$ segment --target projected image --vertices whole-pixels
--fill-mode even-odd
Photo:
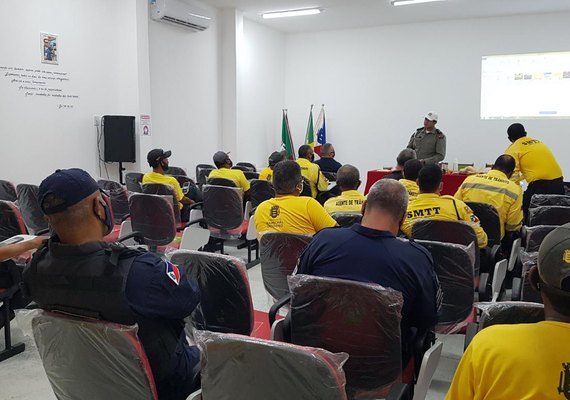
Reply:
[[[570,118],[570,52],[555,52],[553,53],[519,54],[513,55],[485,56],[482,59],[481,100],[481,119],[548,118]]]

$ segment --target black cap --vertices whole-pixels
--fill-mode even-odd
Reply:
[[[214,154],[213,159],[214,164],[219,165],[223,164],[227,161],[229,157],[228,156],[229,152],[219,151]]]
[[[268,159],[268,163],[270,166],[274,166],[277,163],[286,159],[286,153],[283,151],[280,152],[274,152],[270,155]]]
[[[38,198],[41,209],[47,215],[58,213],[78,203],[99,190],[97,183],[86,171],[76,168],[70,169],[58,170],[43,180],[39,187]],[[57,204],[47,207],[43,204],[49,194],[58,198],[61,201]]]
[[[147,160],[150,166],[152,167],[156,167],[161,160],[165,159],[170,157],[172,153],[170,150],[165,152],[163,149],[154,149],[149,152],[147,156]]]
[[[538,257],[538,270],[541,280],[549,286],[568,293],[570,296],[570,223],[569,223],[556,228],[548,234],[540,245]]]

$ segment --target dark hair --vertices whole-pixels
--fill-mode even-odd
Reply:
[[[311,150],[312,150],[310,145],[305,144],[305,145],[300,146],[298,150],[298,154],[299,158],[307,158],[308,155]]]
[[[346,163],[345,165],[341,166],[337,172],[336,182],[339,187],[343,190],[353,190],[357,189],[360,184],[360,179],[359,170],[355,167]]]
[[[504,155],[499,156],[494,163],[493,168],[494,169],[504,172],[507,176],[510,176],[513,172],[515,168],[516,164],[516,163],[515,159],[511,156],[507,154],[502,154]]]
[[[274,166],[272,180],[276,193],[281,195],[292,194],[295,190],[296,186],[300,183],[302,179],[300,166],[295,161],[285,160],[278,163]]]
[[[434,192],[438,189],[440,184],[442,180],[442,172],[439,166],[434,164],[428,164],[421,169],[418,174],[418,185],[421,192],[427,193]]]
[[[403,166],[407,161],[412,159],[416,159],[416,154],[415,150],[407,148],[400,151],[400,152],[397,157],[396,161],[398,166]]]
[[[518,139],[527,135],[527,134],[523,125],[519,123],[515,123],[511,125],[510,125],[507,130],[508,138],[513,141],[517,140]]]
[[[567,317],[570,317],[570,291],[567,295],[563,294],[552,288],[547,284],[539,277],[540,283],[540,291],[549,299],[551,304],[555,311]],[[565,279],[568,280],[568,278]]]
[[[422,169],[423,165],[419,160],[415,159],[412,159],[405,162],[403,170],[403,175],[405,179],[413,181],[417,181],[419,172]]]
[[[366,209],[372,209],[373,208],[385,211],[396,220],[401,219],[407,210],[408,200],[408,193],[406,189],[399,181],[392,179],[381,179],[373,184],[367,196]]]

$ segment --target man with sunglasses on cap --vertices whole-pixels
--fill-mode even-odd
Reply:
[[[242,171],[238,169],[231,169],[233,162],[229,157],[229,153],[218,151],[213,155],[213,162],[218,169],[210,172],[208,179],[219,178],[231,180],[236,186],[242,188],[245,197],[250,188],[250,184]]]
[[[285,160],[286,157],[285,152],[281,151],[282,152],[274,152],[269,156],[268,161],[268,166],[261,171],[259,175],[259,180],[263,180],[272,181],[273,169],[276,164],[281,161]]]
[[[446,154],[446,137],[440,130],[435,127],[438,121],[438,115],[434,112],[428,112],[425,117],[423,127],[417,129],[415,133],[411,137],[407,147],[416,151],[416,158],[424,164],[436,164],[444,159]]]
[[[555,229],[546,236],[539,249],[538,256],[538,264],[530,270],[530,282],[533,288],[540,293],[544,306],[545,321],[536,323],[489,326],[478,333],[464,353],[446,397],[447,400],[494,399],[570,399],[570,223]]]
[[[130,249],[118,243],[106,243],[103,237],[110,232],[113,226],[113,219],[108,202],[91,176],[81,169],[58,170],[40,183],[38,197],[40,206],[55,234],[34,255],[23,275],[26,293],[43,309],[128,325],[138,324],[138,336],[149,360],[160,399],[184,399],[197,388],[200,356],[197,347],[188,345],[184,330],[184,318],[191,314],[199,302],[200,298],[197,284],[189,279],[184,270],[169,262],[164,261],[155,254]]]

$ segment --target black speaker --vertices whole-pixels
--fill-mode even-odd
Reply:
[[[104,140],[104,162],[136,162],[135,145],[135,116],[104,115],[101,120],[102,129]]]

